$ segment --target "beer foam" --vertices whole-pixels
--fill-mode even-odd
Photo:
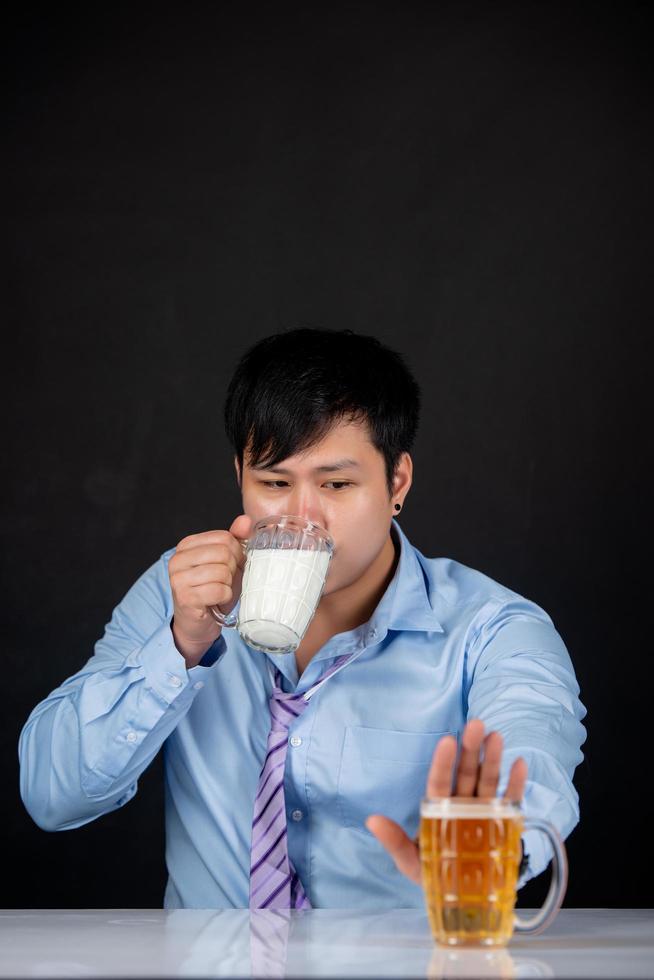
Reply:
[[[421,803],[420,813],[422,817],[446,819],[492,819],[522,815],[520,805],[513,801],[508,801],[501,798],[487,799],[482,802],[477,803],[470,800],[461,800],[454,797],[435,800],[424,799]]]

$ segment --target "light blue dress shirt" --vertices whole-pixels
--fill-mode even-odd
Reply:
[[[424,906],[423,890],[403,875],[364,824],[367,815],[380,812],[400,823],[412,838],[418,831],[420,803],[435,745],[445,732],[460,737],[467,718],[476,717],[503,734],[505,747],[498,794],[503,794],[511,762],[521,754],[530,769],[524,800],[524,813],[545,817],[566,837],[579,820],[578,797],[571,778],[582,757],[585,711],[569,654],[551,619],[539,606],[475,570],[449,558],[424,558],[393,518],[391,532],[400,554],[395,574],[368,623],[334,636],[316,653],[299,679],[294,654],[273,657],[249,648],[235,629],[225,629],[198,665],[188,670],[174,643],[170,624],[174,610],[168,573],[169,549],[136,581],[115,609],[87,664],[46,697],[31,713],[19,737],[21,796],[36,824],[48,831],[73,829],[128,803],[137,791],[137,780],[161,748],[164,752],[167,868],[165,908],[245,908],[248,904],[252,812],[269,729],[270,661],[280,666],[286,691],[309,689],[336,657],[353,652],[358,656],[321,686],[290,730],[285,777],[289,854],[313,907],[380,909]],[[537,831],[523,835],[530,864],[519,884],[546,868],[552,853],[549,844]]]

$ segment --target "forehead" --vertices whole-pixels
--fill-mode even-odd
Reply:
[[[323,439],[306,450],[281,461],[278,466],[312,471],[320,467],[324,469],[330,464],[337,462],[341,464],[338,468],[345,468],[345,462],[349,460],[349,465],[362,468],[368,465],[380,455],[369,439],[369,432],[366,424],[351,422],[341,422],[334,425]],[[250,469],[249,454],[246,448],[244,465]],[[258,466],[253,469],[263,468]]]

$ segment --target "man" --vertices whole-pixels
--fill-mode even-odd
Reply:
[[[21,796],[34,820],[46,830],[72,829],[125,804],[136,794],[138,776],[164,747],[168,881],[164,907],[421,907],[424,903],[416,843],[422,795],[505,795],[524,802],[525,811],[550,819],[566,837],[580,817],[572,778],[585,736],[583,707],[569,655],[549,616],[540,607],[474,570],[448,558],[427,559],[408,541],[396,519],[413,483],[412,447],[419,416],[420,390],[399,355],[370,338],[343,331],[298,329],[263,339],[242,357],[227,392],[224,417],[244,509],[228,529],[188,535],[150,567],[123,597],[88,663],[33,710],[20,736]],[[336,545],[318,608],[296,652],[273,657],[248,647],[236,630],[219,628],[208,607],[230,612],[240,596],[244,566],[242,542],[262,517],[283,514],[311,518],[329,531]],[[273,699],[295,706],[274,772],[266,770]],[[546,868],[550,854],[543,837],[526,833],[520,884]],[[300,697],[332,672],[309,701]]]

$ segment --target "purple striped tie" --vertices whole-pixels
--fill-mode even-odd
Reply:
[[[267,753],[260,776],[255,800],[252,829],[249,907],[253,909],[278,908],[311,909],[311,905],[296,871],[288,856],[286,810],[284,790],[284,776],[289,734],[289,728],[308,706],[308,700],[317,686],[304,693],[284,693],[280,687],[281,675],[278,667],[275,672],[273,691],[269,701],[271,725],[267,743]],[[321,677],[319,685],[352,658],[351,654],[340,657]]]

